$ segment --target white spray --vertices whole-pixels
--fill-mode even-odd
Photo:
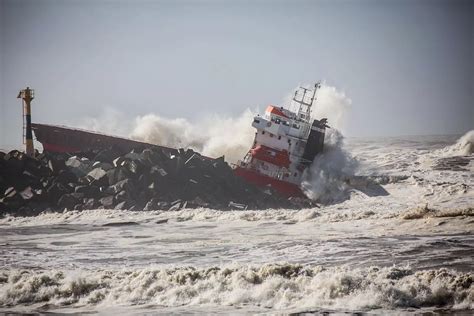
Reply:
[[[458,156],[466,156],[470,155],[474,153],[474,130],[471,130],[458,139],[456,143],[441,150],[441,151],[437,153],[445,157]]]
[[[176,148],[182,147],[191,148],[209,157],[218,157],[224,155],[227,162],[235,162],[239,159],[242,159],[251,146],[255,132],[251,125],[254,113],[248,109],[236,118],[222,117],[215,115],[194,123],[182,118],[174,119],[167,119],[154,114],[150,114],[136,118],[134,128],[131,134],[131,138],[151,143]]]
[[[256,114],[248,108],[235,118],[215,115],[210,115],[204,119],[192,122],[182,118],[169,119],[152,113],[137,117],[133,120],[128,120],[125,114],[114,109],[106,107],[103,113],[97,117],[87,117],[71,124],[81,128],[107,134],[123,136],[149,143],[174,148],[190,148],[212,158],[224,156],[227,162],[234,163],[243,158],[251,146],[255,133],[254,129],[251,124],[253,118]]]
[[[111,107],[106,106],[100,114],[100,115],[93,117],[86,117],[82,118],[75,122],[70,122],[71,124],[83,129],[112,135],[116,135],[126,137],[129,133],[133,126],[132,123],[124,113],[117,110]]]
[[[357,162],[347,151],[343,149],[343,137],[341,133],[334,129],[329,129],[326,133],[324,152],[316,157],[310,167],[305,173],[301,186],[305,194],[310,198],[318,201],[322,203],[332,203],[340,201],[345,198],[349,188],[347,181],[351,176],[353,176],[357,166]]]
[[[256,113],[247,108],[241,115],[235,118],[214,115],[203,120],[192,123],[184,118],[170,119],[161,117],[155,114],[150,114],[136,118],[133,130],[130,134],[131,138],[155,144],[177,148],[181,147],[193,149],[207,156],[214,157],[225,156],[226,161],[233,162],[243,158],[251,146],[256,131],[251,125],[252,120]],[[342,131],[346,117],[352,101],[334,87],[323,84],[318,92],[318,99],[313,114],[314,118],[328,118],[332,127]]]
[[[331,127],[326,133],[324,148],[324,152],[316,157],[309,169],[305,173],[301,186],[305,194],[310,198],[318,201],[322,203],[330,203],[342,200],[346,195],[349,188],[346,180],[354,174],[357,164],[356,160],[343,148],[343,137],[342,132],[345,127],[346,119],[351,107],[352,101],[346,96],[344,92],[339,91],[334,87],[323,84],[317,94],[317,101],[314,106],[313,117],[317,119],[328,118],[328,123]]]
[[[347,122],[347,118],[350,113],[352,102],[352,100],[346,96],[344,92],[338,90],[334,87],[323,83],[317,93],[317,101],[313,107],[312,116],[317,119],[327,118],[330,126],[344,134]]]

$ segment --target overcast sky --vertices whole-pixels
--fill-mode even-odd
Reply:
[[[474,128],[474,1],[190,1],[20,1],[0,0],[0,149],[21,143],[21,103],[16,98],[18,91],[28,85],[36,90],[36,98],[33,104],[33,121],[57,124],[75,124],[85,117],[100,117],[106,109],[113,109],[124,114],[130,120],[137,116],[152,113],[172,118],[183,117],[192,120],[210,113],[237,116],[246,108],[281,102],[298,84],[321,80],[343,92],[353,101],[346,136],[383,136],[463,133]]]

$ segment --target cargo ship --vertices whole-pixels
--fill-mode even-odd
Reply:
[[[258,186],[270,187],[274,190],[287,197],[296,196],[303,196],[300,185],[304,171],[309,167],[314,159],[323,149],[325,129],[329,127],[325,118],[318,120],[312,119],[311,112],[320,84],[316,83],[312,89],[301,87],[296,90],[288,108],[269,105],[263,116],[255,115],[252,125],[256,130],[254,141],[250,149],[244,158],[232,166],[236,175]],[[82,152],[93,149],[100,149],[112,147],[124,153],[133,150],[140,150],[150,147],[157,147],[170,152],[176,149],[151,144],[131,139],[113,136],[85,130],[63,126],[37,123],[31,123],[31,128],[35,134],[36,140],[42,144],[44,152],[73,153]]]
[[[253,145],[245,157],[234,166],[235,174],[258,186],[268,186],[285,196],[303,196],[300,185],[304,172],[311,164],[316,156],[323,151],[325,131],[328,126],[326,117],[320,120],[312,119],[311,111],[316,98],[316,92],[320,87],[320,83],[316,83],[313,89],[301,87],[296,90],[288,108],[280,107],[271,105],[267,107],[264,116],[256,115],[252,124],[256,131]]]

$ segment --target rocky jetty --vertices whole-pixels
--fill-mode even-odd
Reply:
[[[0,214],[26,215],[35,215],[44,211],[78,210],[99,208],[129,210],[178,210],[182,208],[192,208],[203,207],[223,210],[236,209],[299,208],[314,206],[310,200],[298,198],[287,199],[268,188],[258,188],[235,176],[230,166],[221,158],[211,159],[189,149],[170,150],[166,151],[159,148],[150,148],[139,151],[133,151],[123,154],[112,147],[99,151],[92,151],[74,155],[43,153],[32,158],[16,150],[6,153],[0,152]]]

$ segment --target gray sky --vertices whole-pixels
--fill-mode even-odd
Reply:
[[[346,136],[375,136],[462,133],[474,128],[474,1],[157,1],[18,1],[0,0],[0,149],[21,143],[21,103],[16,98],[18,91],[28,85],[36,90],[36,98],[33,104],[33,121],[58,124],[73,124],[85,117],[100,117],[108,107],[123,113],[131,120],[138,115],[153,113],[171,118],[182,117],[192,120],[210,113],[237,115],[247,108],[280,102],[296,85],[321,79],[345,93],[353,102]]]

